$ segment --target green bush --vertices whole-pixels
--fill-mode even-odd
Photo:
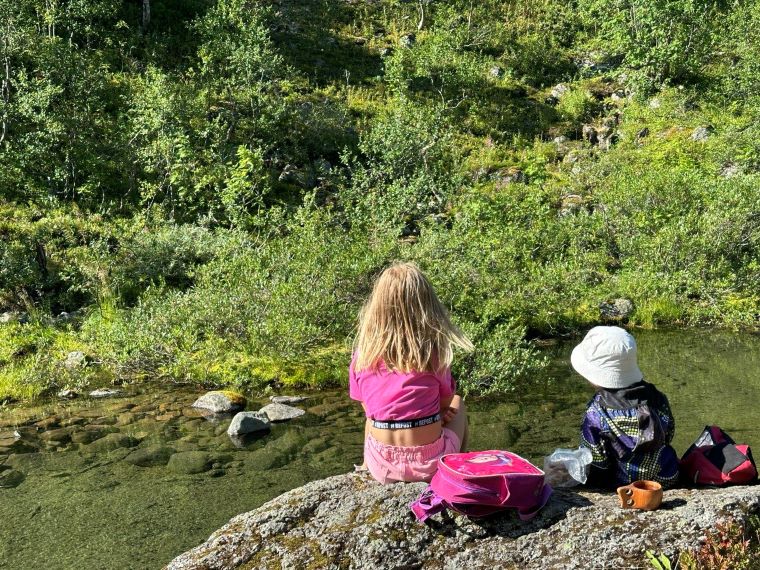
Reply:
[[[596,41],[604,51],[623,58],[623,64],[630,79],[644,89],[655,89],[666,83],[677,83],[695,79],[712,55],[715,43],[721,30],[718,23],[723,20],[723,3],[710,0],[580,0],[578,5],[586,26],[598,34]]]

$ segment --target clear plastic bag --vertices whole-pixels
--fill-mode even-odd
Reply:
[[[559,448],[554,451],[550,456],[544,457],[544,465],[545,479],[551,486],[559,488],[564,487],[572,487],[586,482],[590,465],[592,461],[592,453],[588,448],[580,447],[577,449],[567,449]]]

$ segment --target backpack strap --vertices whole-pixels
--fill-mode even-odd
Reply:
[[[409,505],[418,522],[423,523],[429,517],[446,509],[447,505],[441,496],[439,495],[429,486],[420,495],[416,500]]]
[[[521,521],[528,521],[534,518],[538,513],[548,502],[553,492],[552,486],[545,484],[542,491],[538,504],[534,507],[529,509],[518,509],[518,514]]]

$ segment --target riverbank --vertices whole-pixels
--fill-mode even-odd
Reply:
[[[337,568],[375,569],[407,567],[488,569],[499,568],[551,569],[602,568],[648,568],[647,552],[666,555],[674,562],[682,552],[696,551],[719,522],[730,520],[741,527],[748,526],[751,518],[760,515],[760,488],[756,485],[722,489],[666,490],[662,507],[654,512],[621,510],[616,494],[559,489],[538,516],[529,522],[520,521],[513,512],[475,521],[460,515],[437,516],[427,525],[418,524],[407,507],[427,485],[420,483],[382,486],[364,474],[347,474],[312,483],[289,492],[255,510],[233,518],[203,544],[171,561],[166,570],[199,570],[247,568]],[[758,552],[757,536],[752,547]]]

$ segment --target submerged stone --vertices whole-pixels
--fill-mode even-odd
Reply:
[[[198,451],[188,451],[173,454],[170,458],[167,466],[170,471],[180,474],[192,474],[201,473],[209,470],[211,466],[209,455],[204,452]]]
[[[271,396],[270,398],[271,402],[279,404],[292,404],[301,402],[307,399],[307,397],[299,395],[295,396],[281,395],[279,396]]]
[[[133,447],[139,442],[133,437],[118,432],[116,433],[110,433],[95,441],[87,446],[87,450],[96,453],[111,451],[121,448]]]
[[[104,436],[104,432],[97,430],[80,430],[82,431],[77,431],[71,434],[71,440],[73,443],[84,444],[89,444],[98,439]]]
[[[204,409],[214,413],[227,413],[239,411],[243,409],[247,402],[245,397],[238,393],[226,390],[224,391],[211,391],[198,398],[191,407]]]
[[[37,427],[46,430],[57,427],[59,424],[59,418],[56,416],[50,416],[39,421],[34,424]]]
[[[116,396],[121,394],[121,390],[115,389],[107,389],[97,389],[89,393],[90,397],[97,398],[103,398]]]
[[[282,404],[272,403],[260,409],[259,413],[266,414],[270,421],[285,421],[299,417],[305,414],[305,411],[302,409]]]
[[[123,460],[133,465],[141,467],[149,467],[161,465],[166,465],[174,451],[171,447],[159,445],[154,445],[135,450]]]
[[[46,441],[56,441],[61,443],[65,443],[70,441],[71,437],[70,432],[70,428],[60,428],[58,429],[53,429],[45,431],[40,434],[40,438]]]
[[[25,475],[22,472],[12,469],[0,472],[0,488],[13,488],[19,485],[25,479]]]

